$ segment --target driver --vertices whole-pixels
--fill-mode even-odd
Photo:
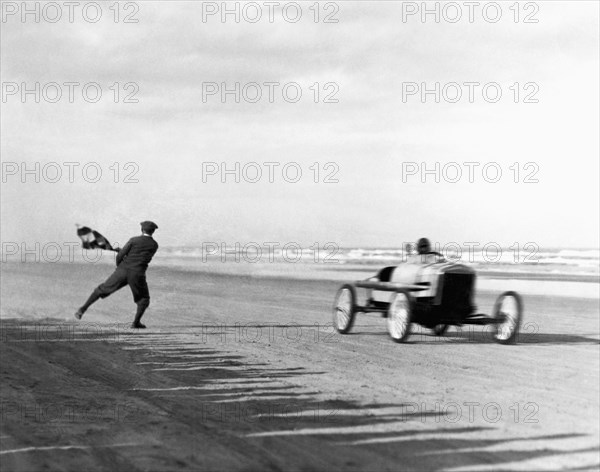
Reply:
[[[445,261],[444,257],[440,253],[433,250],[432,249],[429,239],[425,238],[420,238],[417,242],[416,246],[417,248],[417,255],[414,257],[418,258],[417,261],[423,264],[428,264]]]
[[[417,243],[417,251],[419,255],[423,255],[432,253],[431,252],[431,245],[430,241],[426,238],[420,238]]]

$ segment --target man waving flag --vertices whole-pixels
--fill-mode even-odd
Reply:
[[[117,251],[116,261],[117,267],[105,282],[96,287],[87,300],[75,313],[75,318],[80,320],[89,307],[99,299],[107,297],[127,285],[130,287],[137,309],[132,328],[140,329],[147,327],[140,321],[150,302],[150,296],[145,274],[149,264],[158,249],[158,245],[152,236],[158,227],[153,221],[142,221],[141,226],[141,235],[133,237],[127,242],[123,248]],[[78,233],[82,239],[85,248],[86,244],[91,248],[109,249],[115,251],[104,237],[98,233],[87,228],[79,228]]]

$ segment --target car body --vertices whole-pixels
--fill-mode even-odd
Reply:
[[[522,299],[516,292],[505,292],[498,297],[492,315],[477,314],[474,302],[476,274],[474,269],[464,264],[446,261],[439,253],[431,253],[408,256],[407,261],[397,266],[389,266],[382,269],[371,278],[342,286],[338,292],[334,306],[334,324],[340,333],[345,334],[351,329],[355,314],[361,313],[378,312],[388,319],[388,330],[392,339],[398,342],[404,342],[410,334],[410,325],[416,323],[433,330],[436,335],[442,335],[450,325],[459,326],[466,324],[494,325],[494,335],[497,341],[504,343],[512,343],[516,340],[522,317]],[[365,289],[365,298],[363,303],[359,303],[357,296],[358,289]]]

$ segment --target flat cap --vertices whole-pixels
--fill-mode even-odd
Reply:
[[[140,223],[142,229],[147,229],[154,230],[158,229],[158,227],[154,222],[150,221],[144,221]]]

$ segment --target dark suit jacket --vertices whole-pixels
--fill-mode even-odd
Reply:
[[[130,239],[117,255],[116,262],[118,267],[139,272],[145,272],[149,264],[159,247],[156,241],[151,236],[141,235]]]

